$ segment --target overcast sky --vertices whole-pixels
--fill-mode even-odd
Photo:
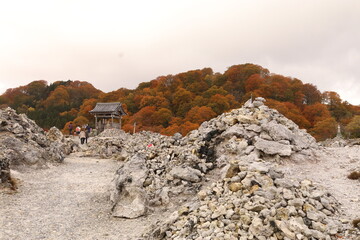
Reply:
[[[245,63],[259,64],[274,73],[297,78],[306,83],[313,83],[322,91],[337,91],[342,99],[354,104],[360,104],[360,0],[304,0],[300,1],[282,0],[147,0],[140,1],[104,0],[93,1],[89,0],[16,0],[0,2],[0,94],[7,89],[25,85],[35,80],[46,80],[50,83],[59,80],[78,80],[87,81],[103,91],[108,92],[122,87],[134,88],[141,82],[150,81],[161,75],[175,74],[190,70],[211,67],[214,71],[223,73],[229,66]]]

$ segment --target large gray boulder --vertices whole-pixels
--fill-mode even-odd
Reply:
[[[113,182],[113,186],[114,188],[111,194],[111,199],[113,206],[113,216],[117,217],[130,218],[136,218],[142,216],[146,214],[148,208],[147,204],[148,201],[146,193],[143,186],[147,176],[148,176],[148,170],[146,166],[145,158],[139,154],[135,155],[127,162],[117,171],[116,176]]]
[[[202,176],[200,171],[199,170],[184,166],[176,166],[178,167],[174,167],[170,172],[170,175],[174,178],[179,178],[177,179],[185,180],[191,182],[198,182],[200,181]]]
[[[47,139],[50,141],[50,151],[54,153],[53,155],[57,155],[60,157],[64,157],[64,155],[68,155],[73,152],[77,149],[79,148],[79,143],[72,138],[65,138],[61,131],[57,128],[52,126],[46,134]]]
[[[278,123],[274,120],[270,122],[262,125],[262,127],[269,135],[274,141],[286,140],[290,140],[294,138],[293,137],[294,134],[290,129],[283,125]]]
[[[256,149],[257,149],[268,155],[274,155],[285,156],[283,157],[289,156],[292,154],[292,150],[290,145],[288,145],[280,143],[274,141],[270,141],[259,138],[258,138],[255,143],[254,145]]]
[[[56,127],[52,127],[52,129],[51,127],[47,133],[46,131],[46,135],[47,139],[53,142],[64,142],[64,136],[61,131],[57,128]]]

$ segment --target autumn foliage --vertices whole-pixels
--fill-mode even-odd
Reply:
[[[141,82],[136,89],[129,89],[121,88],[108,93],[103,92],[95,88],[89,83],[81,81],[58,81],[49,85],[45,80],[34,81],[25,86],[7,90],[0,98],[0,105],[4,107],[9,106],[15,109],[20,113],[25,113],[45,129],[55,126],[65,130],[68,123],[72,121],[77,125],[87,124],[94,125],[94,118],[89,112],[99,102],[121,102],[128,115],[123,118],[122,127],[126,132],[132,132],[136,124],[136,131],[147,130],[159,132],[168,135],[172,135],[177,132],[185,135],[190,131],[199,127],[201,123],[217,116],[222,113],[241,106],[247,99],[260,96],[266,98],[268,106],[276,109],[301,127],[306,129],[318,140],[335,137],[339,123],[346,137],[360,137],[360,106],[353,106],[342,100],[338,94],[330,91],[321,93],[314,84],[304,83],[298,79],[271,73],[266,69],[258,65],[248,63],[229,67],[224,73],[214,73],[210,67],[199,70],[193,70],[173,75],[161,76],[148,82]]]

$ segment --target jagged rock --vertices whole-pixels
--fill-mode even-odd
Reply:
[[[176,178],[192,182],[199,182],[201,179],[201,171],[188,167],[175,167],[170,171],[170,175]]]
[[[293,139],[293,133],[290,129],[285,126],[281,124],[279,124],[274,120],[270,122],[262,125],[262,127],[268,134],[272,139],[276,141],[285,140],[289,140]]]
[[[10,185],[10,163],[9,159],[7,159],[5,154],[4,153],[0,153],[0,186],[9,187]]]
[[[18,115],[12,108],[8,108],[4,110],[0,110],[0,130],[2,134],[0,136],[0,149],[2,148],[11,149],[10,153],[10,165],[35,165],[39,166],[44,165],[45,162],[50,161],[61,162],[65,158],[60,148],[54,145],[51,145],[52,141],[46,137],[43,130],[35,124],[35,122],[29,119],[23,114]]]
[[[64,136],[58,128],[54,127],[50,128],[49,130],[46,134],[46,136],[50,141],[55,142],[63,142],[64,140]]]
[[[178,141],[179,140],[183,137],[182,136],[180,133],[176,133],[173,135],[173,139]],[[193,136],[193,137],[197,137],[195,136],[197,135]]]
[[[255,148],[261,151],[266,154],[271,155],[277,155],[277,154],[281,156],[291,156],[292,150],[290,145],[287,145],[280,143],[272,141],[265,140],[260,138],[258,138],[255,143]]]
[[[268,238],[269,237],[273,234],[274,230],[272,226],[269,225],[271,224],[264,224],[262,220],[258,217],[254,217],[251,224],[249,228],[249,232],[253,234],[254,236],[259,238],[261,236]]]
[[[233,164],[229,164],[227,168],[226,175],[225,173],[225,178],[232,178],[237,175],[240,171],[239,166],[238,164],[232,163]]]
[[[232,182],[234,183],[230,183],[228,188],[232,191],[235,192],[239,191],[240,189],[241,191],[242,185],[242,184],[238,182]]]
[[[63,141],[63,136],[59,130],[52,128],[49,134],[49,139],[45,134],[45,132],[24,114],[17,114],[12,108],[7,108],[0,111],[0,150],[1,154],[0,161],[0,165],[2,165],[2,182],[9,178],[9,168],[18,168],[31,166],[36,168],[44,166],[48,162],[62,162],[65,156],[65,153],[59,141]]]
[[[284,234],[284,236],[291,239],[295,239],[295,235],[296,236],[294,232],[290,231],[290,230],[287,225],[286,222],[277,220],[275,220],[276,227]]]
[[[136,218],[142,216],[146,214],[147,208],[147,196],[145,190],[143,189],[143,185],[148,175],[148,171],[146,167],[146,163],[144,157],[138,154],[133,157],[119,169],[118,169],[116,177],[114,180],[114,190],[112,191],[111,200],[113,204],[113,216],[117,217],[132,218]]]
[[[47,139],[49,139],[51,143],[50,145],[50,149],[54,154],[59,156],[64,157],[63,155],[68,155],[73,152],[77,149],[79,148],[79,146],[78,142],[76,142],[71,138],[65,138],[64,136],[58,128],[52,126],[46,134]]]
[[[121,198],[113,208],[113,216],[116,217],[128,218],[130,219],[137,218],[146,214],[147,210],[147,199],[145,191],[143,189],[136,187],[127,187],[123,189],[122,188],[122,193]]]

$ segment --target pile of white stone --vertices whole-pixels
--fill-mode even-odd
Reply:
[[[202,125],[199,129],[192,132],[187,136],[187,141],[193,142],[196,146],[201,139],[205,140],[205,153],[215,165],[215,169],[223,169],[217,180],[210,183],[203,182],[195,200],[190,198],[167,219],[156,223],[144,236],[148,239],[273,239],[336,239],[338,232],[341,236],[347,227],[340,222],[337,213],[338,203],[329,193],[312,185],[310,181],[295,182],[283,173],[276,170],[276,164],[286,160],[293,161],[316,161],[316,152],[319,148],[314,139],[303,130],[299,129],[295,124],[274,110],[270,109],[263,105],[263,99],[259,98],[252,102],[247,102],[244,107],[222,115]],[[352,234],[347,233],[348,239],[356,239],[356,233]],[[207,174],[202,178],[207,179]]]
[[[0,111],[0,178],[3,185],[10,179],[10,168],[18,168],[31,166],[36,168],[44,165],[48,162],[62,162],[66,153],[68,153],[70,144],[65,141],[60,131],[53,128],[49,131],[48,136],[45,133],[38,125],[24,114],[17,114],[11,107]]]
[[[107,129],[97,137],[92,139],[86,152],[87,155],[125,160],[123,166],[119,169],[114,181],[113,202],[114,216],[129,217],[123,210],[128,206],[132,212],[131,217],[138,217],[146,214],[148,209],[161,206],[165,207],[176,199],[182,199],[186,196],[195,194],[204,182],[208,180],[206,176],[209,171],[213,169],[217,170],[229,164],[230,160],[239,159],[249,162],[264,160],[277,161],[288,159],[295,161],[301,161],[308,157],[315,158],[314,150],[318,147],[314,138],[275,110],[270,109],[263,104],[264,99],[259,98],[252,102],[248,102],[241,108],[221,115],[201,125],[199,129],[191,132],[184,139],[179,134],[169,137],[149,132],[142,132],[131,135],[118,130]],[[129,192],[138,193],[139,197],[131,195],[130,199],[138,199],[131,202],[127,197]],[[145,175],[138,182],[134,181],[135,175]],[[141,211],[134,211],[135,208],[142,209]],[[139,173],[140,169],[145,173]],[[132,203],[138,203],[134,207]]]
[[[223,179],[214,183],[197,193],[198,199],[185,204],[176,211],[166,220],[156,223],[147,235],[147,239],[235,239],[257,239],[261,240],[274,239],[335,239],[336,233],[344,231],[343,226],[336,216],[338,203],[330,194],[313,186],[310,181],[294,182],[284,178],[284,174],[265,163],[247,163],[239,161],[232,161]]]
[[[284,161],[315,161],[320,148],[314,138],[275,110],[271,109],[264,105],[264,99],[258,98],[253,101],[248,101],[243,107],[221,115],[201,125],[198,129],[191,132],[184,138],[177,134],[171,137],[149,132],[143,132],[132,135],[124,133],[107,133],[92,140],[87,154],[96,156],[109,157],[123,160],[123,164],[117,171],[114,179],[111,197],[113,204],[113,215],[117,217],[135,218],[150,214],[160,214],[164,211],[175,210],[173,215],[152,227],[144,237],[151,239],[312,239],[330,239],[338,232],[342,232],[342,225],[335,219],[337,203],[329,194],[314,187],[311,182],[305,181],[298,183],[289,181],[283,173],[276,171],[276,164],[280,164]]]

